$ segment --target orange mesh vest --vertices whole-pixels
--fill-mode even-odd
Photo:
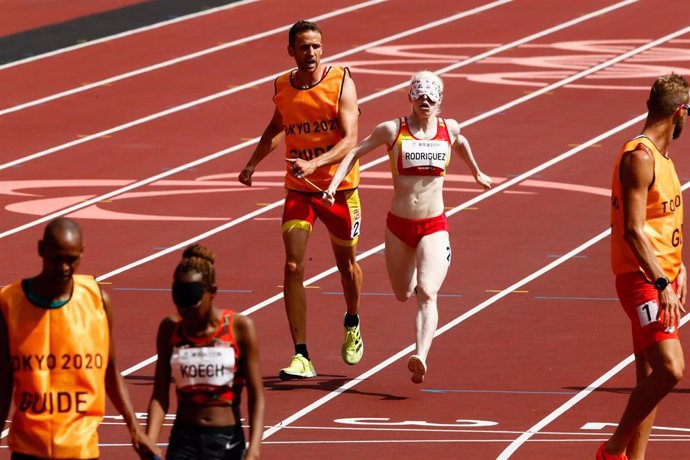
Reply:
[[[654,163],[654,180],[648,191],[644,232],[652,247],[657,260],[665,275],[671,280],[675,280],[681,265],[683,212],[681,186],[672,160],[662,155],[651,140],[643,136],[638,136],[625,144],[615,164],[612,181],[612,206],[611,210],[612,230],[612,266],[614,274],[643,271],[624,237],[623,207],[621,203],[622,189],[620,174],[620,163],[624,153],[640,149],[653,153]]]
[[[8,326],[11,361],[14,385],[14,411],[8,442],[12,451],[45,458],[95,458],[99,456],[97,428],[105,413],[105,373],[108,363],[110,335],[100,289],[93,276],[73,275],[74,288],[70,301],[59,307],[39,307],[28,299],[21,281],[5,287],[0,292],[0,307]]]
[[[321,80],[312,87],[305,89],[296,88],[292,83],[293,70],[275,79],[275,89],[274,102],[282,117],[286,148],[286,158],[298,158],[309,160],[328,151],[340,141],[342,137],[338,119],[343,82],[350,69],[340,67],[327,67]],[[307,178],[323,190],[328,187],[339,164],[319,168]],[[318,192],[304,180],[296,178],[290,171],[290,166],[286,161],[286,174],[285,185],[287,189],[313,193]],[[339,186],[337,190],[346,190],[356,188],[359,183],[359,165],[357,162]]]

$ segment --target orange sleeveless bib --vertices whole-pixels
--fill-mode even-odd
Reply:
[[[638,136],[625,144],[615,164],[612,180],[612,206],[611,211],[612,233],[611,241],[612,245],[611,260],[614,274],[643,271],[624,237],[623,207],[621,203],[622,193],[622,186],[620,178],[620,164],[624,153],[640,149],[650,151],[654,158],[654,181],[648,191],[644,231],[653,249],[659,264],[667,277],[674,281],[681,267],[683,211],[681,186],[672,160],[664,156],[648,137]]]
[[[0,306],[8,327],[14,386],[14,411],[8,442],[10,450],[38,457],[63,458],[94,458],[99,456],[97,428],[105,413],[105,374],[108,363],[110,335],[100,289],[93,276],[73,275],[74,287],[70,301],[59,307],[40,307],[29,301],[20,281],[5,287],[0,292]]]
[[[285,134],[286,158],[299,158],[307,160],[317,157],[328,151],[343,138],[338,122],[339,106],[344,78],[350,73],[346,67],[328,67],[321,81],[310,88],[304,89],[296,88],[291,81],[292,72],[285,73],[276,79],[274,101],[282,117]],[[339,164],[319,168],[307,178],[324,191],[328,186]],[[290,166],[286,161],[286,172],[285,185],[286,189],[314,193],[318,191],[303,180],[297,178],[290,172]],[[357,162],[339,186],[338,190],[346,190],[356,188],[359,183],[359,166]]]

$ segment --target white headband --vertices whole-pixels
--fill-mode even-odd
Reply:
[[[410,95],[413,100],[417,100],[423,96],[427,96],[433,103],[439,102],[441,97],[441,89],[439,83],[430,79],[422,79],[413,82],[410,89]]]

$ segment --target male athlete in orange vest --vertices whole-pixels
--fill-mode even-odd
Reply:
[[[597,460],[643,459],[658,404],[673,388],[682,377],[684,370],[684,358],[677,331],[687,292],[687,272],[681,259],[683,214],[681,185],[669,152],[670,143],[680,135],[690,109],[688,84],[684,78],[674,73],[658,78],[653,85],[647,102],[648,114],[642,133],[624,145],[614,167],[612,181],[612,265],[619,299],[631,322],[637,379],[637,384],[630,397],[617,429],[611,438],[599,447]]]
[[[83,253],[82,233],[77,223],[67,218],[58,218],[48,224],[38,245],[38,252],[43,261],[42,270],[37,276],[16,282],[0,290],[0,429],[4,429],[13,394],[14,410],[8,441],[13,460],[62,459],[96,459],[99,455],[97,428],[104,415],[106,393],[122,416],[129,429],[135,449],[143,454],[160,455],[160,451],[146,436],[137,423],[124,381],[117,369],[111,333],[112,320],[108,298],[92,276],[75,274]]]
[[[289,32],[288,54],[295,59],[297,68],[278,77],[275,82],[275,111],[248,163],[239,176],[240,183],[250,186],[256,166],[285,139],[286,171],[285,185],[287,192],[282,221],[283,239],[286,251],[286,260],[284,274],[284,292],[286,311],[296,351],[288,367],[280,370],[281,379],[307,378],[317,376],[306,346],[306,301],[304,287],[304,259],[308,240],[315,220],[320,218],[328,229],[337,266],[340,273],[347,309],[344,320],[345,338],[341,352],[344,362],[352,365],[359,362],[363,353],[358,314],[362,277],[361,269],[356,261],[356,245],[360,231],[361,211],[357,189],[359,182],[359,169],[357,164],[339,186],[333,207],[326,206],[321,199],[344,155],[355,146],[357,139],[358,106],[355,85],[347,68],[321,65],[322,35],[318,25],[308,21],[299,21],[292,26]],[[297,171],[294,163],[299,159],[308,161],[309,169]]]

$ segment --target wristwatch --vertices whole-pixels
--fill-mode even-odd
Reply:
[[[657,291],[662,291],[670,284],[670,280],[665,276],[660,276],[662,277],[657,278],[654,283],[654,286]]]

